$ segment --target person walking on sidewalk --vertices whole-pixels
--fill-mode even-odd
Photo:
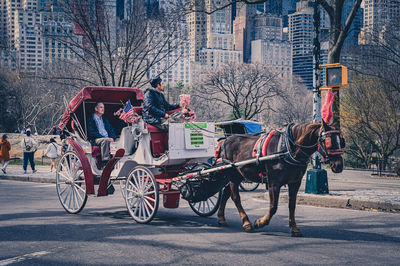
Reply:
[[[50,172],[52,172],[53,168],[56,169],[55,161],[58,156],[59,150],[58,146],[54,138],[50,138],[50,142],[48,146],[47,145],[46,156],[50,158],[51,162],[51,165]]]
[[[26,131],[26,135],[21,142],[21,146],[23,151],[23,160],[24,158],[23,167],[25,175],[27,172],[27,168],[28,160],[29,160],[33,173],[37,171],[35,168],[34,158],[34,154],[37,149],[38,144],[37,143],[33,138],[31,134],[31,131],[29,129]]]
[[[8,165],[10,159],[10,155],[9,152],[11,149],[11,145],[9,141],[7,140],[7,136],[8,135],[4,134],[0,142],[0,161],[3,165],[2,169],[1,169],[4,174],[6,174],[6,169]]]

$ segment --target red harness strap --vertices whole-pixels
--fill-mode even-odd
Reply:
[[[272,130],[267,137],[264,142],[263,144],[262,142],[261,156],[266,156],[267,154],[267,150],[268,144],[270,140],[276,131],[277,130]],[[257,141],[254,146],[252,156],[255,157],[257,156],[257,148],[259,144],[259,142],[263,139],[262,136],[257,140]]]

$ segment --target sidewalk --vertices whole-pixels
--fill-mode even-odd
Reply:
[[[400,213],[400,177],[386,177],[372,176],[370,171],[344,170],[341,174],[336,174],[328,170],[328,178],[329,194],[322,195],[314,194],[308,194],[304,193],[306,181],[306,176],[303,178],[302,185],[298,194],[297,203],[300,204],[325,207],[344,208],[362,210],[370,210],[390,212]],[[281,201],[288,201],[287,187],[282,187],[280,198]],[[265,199],[269,200],[268,192],[264,196]]]
[[[32,173],[32,169],[31,169],[30,165],[28,165],[27,170],[27,174],[24,174],[24,169],[23,171],[22,165],[9,165],[7,168],[7,174],[3,174],[2,170],[1,172],[0,170],[0,179],[14,180],[19,181],[35,182],[44,183],[55,183],[55,171],[51,172],[50,171],[50,166],[48,165],[35,165],[35,167],[37,171],[36,173]]]
[[[339,174],[335,174],[328,170],[328,176],[329,194],[324,195],[308,194],[304,193],[306,181],[306,177],[303,178],[302,185],[299,192],[297,200],[298,204],[326,207],[345,208],[363,210],[373,210],[400,213],[400,178],[396,177],[384,177],[372,176],[370,171],[345,170]],[[9,165],[6,176],[0,171],[0,179],[46,183],[55,183],[55,172],[50,173],[50,166],[36,165],[37,172],[33,174],[28,165],[28,173],[24,175],[22,165]],[[282,187],[280,197],[281,202],[287,202],[288,198],[287,187]],[[268,193],[264,193],[261,197],[269,200]],[[262,184],[259,188],[265,188]]]

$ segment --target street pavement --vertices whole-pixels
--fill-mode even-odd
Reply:
[[[319,195],[321,194],[308,194],[304,193],[306,181],[304,177],[298,196],[297,203],[299,204],[326,207],[354,209],[361,210],[370,210],[400,213],[400,177],[382,177],[371,175],[371,171],[349,170],[344,170],[341,174],[336,174],[328,170],[328,176],[329,194]],[[50,172],[50,166],[37,165],[37,172],[33,174],[28,165],[28,173],[24,175],[22,165],[9,165],[6,176],[1,171],[0,179],[46,183],[55,183],[55,172]],[[283,202],[287,201],[287,188],[283,187],[281,191],[280,201]],[[262,194],[259,193],[253,197],[260,197],[268,201],[268,193]],[[265,188],[262,184],[260,187]]]
[[[241,221],[234,203],[229,199],[225,212],[229,227],[218,227],[216,216],[202,217],[196,215],[185,200],[181,200],[178,209],[167,209],[163,207],[162,198],[155,218],[149,224],[138,224],[130,217],[118,185],[114,194],[106,197],[89,197],[85,208],[78,214],[67,214],[58,200],[54,184],[0,180],[0,265],[181,265],[351,265],[399,265],[400,254],[397,250],[400,242],[400,215],[392,213],[354,210],[298,205],[296,209],[296,222],[304,236],[299,238],[290,236],[288,224],[288,209],[286,203],[280,203],[277,212],[269,225],[250,234],[243,231]],[[251,193],[241,193],[241,200],[251,222],[265,215],[268,209],[268,202],[254,196],[264,194],[265,190],[261,188]]]

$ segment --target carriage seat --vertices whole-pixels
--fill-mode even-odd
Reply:
[[[156,127],[151,125],[147,124],[147,129],[150,134],[151,140],[151,147],[152,153],[154,157],[158,157],[164,154],[168,149],[168,132],[163,131]]]
[[[168,132],[163,131],[156,127],[149,124],[145,124],[147,129],[150,134],[151,142],[151,147],[152,155],[155,157],[159,157],[165,154],[165,153],[168,149],[168,145],[169,145],[168,141],[169,137],[168,136]],[[172,110],[166,112],[169,114],[171,114],[181,110],[181,108],[180,108]],[[142,112],[142,108],[138,109],[138,111]]]

